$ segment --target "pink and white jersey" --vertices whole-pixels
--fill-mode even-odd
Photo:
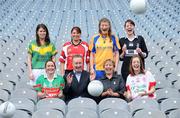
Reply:
[[[150,89],[150,88],[156,85],[156,82],[152,74],[150,73],[152,72],[146,71],[145,74],[141,74],[133,76],[129,75],[127,78],[127,80],[126,84],[127,90],[129,90],[131,92],[132,98],[133,99],[137,98],[139,93],[146,91],[147,93]],[[143,98],[147,98],[147,97],[151,98],[155,98],[155,94],[151,94],[147,96],[143,96]]]
[[[89,48],[87,43],[83,41],[82,41],[77,45],[75,45],[71,42],[66,42],[63,46],[59,60],[61,63],[65,63],[65,69],[68,70],[73,70],[72,61],[72,59],[73,55],[77,55],[78,54],[82,56],[83,58],[83,63],[84,61],[83,65],[85,64],[84,63],[88,64],[89,63],[89,59],[90,53],[89,55],[89,51],[88,47]],[[84,70],[84,66],[83,66],[83,70]]]

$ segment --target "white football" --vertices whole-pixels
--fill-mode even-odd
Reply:
[[[131,0],[130,3],[130,8],[133,12],[137,14],[141,14],[145,12],[147,9],[147,0]]]
[[[2,118],[11,118],[15,113],[16,108],[15,107],[13,103],[12,105],[12,103],[7,101],[7,102],[2,103],[0,106],[0,116],[2,116]]]
[[[104,88],[102,82],[98,80],[95,80],[91,81],[88,85],[88,93],[93,96],[97,96],[96,97],[101,95],[101,93],[102,93]]]

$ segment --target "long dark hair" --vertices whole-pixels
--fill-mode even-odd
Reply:
[[[132,66],[132,61],[134,58],[138,58],[140,61],[140,74],[145,74],[145,71],[142,59],[141,58],[139,55],[135,55],[131,58],[130,63],[129,69],[130,73],[131,76],[135,76],[135,73]]]
[[[102,18],[99,22],[99,33],[102,34],[102,32],[100,28],[101,23],[103,22],[107,22],[109,25],[108,35],[110,39],[111,42],[112,40],[111,36],[112,34],[111,23],[109,19],[105,18]]]
[[[48,29],[45,24],[38,24],[36,30],[36,42],[38,46],[41,46],[40,41],[38,34],[38,31],[41,27],[42,28],[46,31],[46,35],[45,40],[46,45],[49,45],[50,43],[49,33]]]

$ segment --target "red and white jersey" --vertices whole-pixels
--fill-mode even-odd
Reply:
[[[83,70],[85,70],[84,65],[84,63],[88,64],[89,62],[90,55],[89,48],[88,44],[84,41],[82,41],[77,45],[75,45],[71,42],[66,42],[63,46],[59,60],[61,63],[65,63],[65,69],[68,70],[72,70],[73,68],[72,63],[72,59],[73,55],[77,55],[78,54],[82,56],[83,58]]]
[[[146,71],[145,74],[141,74],[133,76],[129,75],[127,78],[127,80],[126,84],[127,90],[129,90],[131,93],[133,99],[137,98],[139,93],[142,92],[146,91],[147,93],[150,89],[150,88],[156,85],[156,82],[152,74],[150,73],[152,72]],[[155,94],[151,94],[147,96],[143,96],[143,98],[155,98]]]

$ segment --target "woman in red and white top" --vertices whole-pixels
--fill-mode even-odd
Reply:
[[[83,65],[86,63],[87,70],[89,70],[89,56],[90,56],[89,52],[89,48],[88,43],[82,40],[81,37],[81,29],[78,27],[76,26],[72,28],[71,33],[71,41],[66,42],[63,46],[62,49],[61,54],[59,60],[61,64],[60,68],[60,72],[62,76],[67,74],[71,72],[72,71],[73,71],[72,61],[72,57],[75,55],[81,55],[83,58],[83,64],[82,69],[85,70],[86,70],[85,66]]]
[[[144,70],[143,63],[140,57],[141,56],[135,55],[131,58],[130,65],[130,73],[127,78],[126,84],[127,92],[127,98],[131,100],[138,98],[155,98],[155,88],[156,82],[152,74],[150,73],[152,72],[146,71]]]

